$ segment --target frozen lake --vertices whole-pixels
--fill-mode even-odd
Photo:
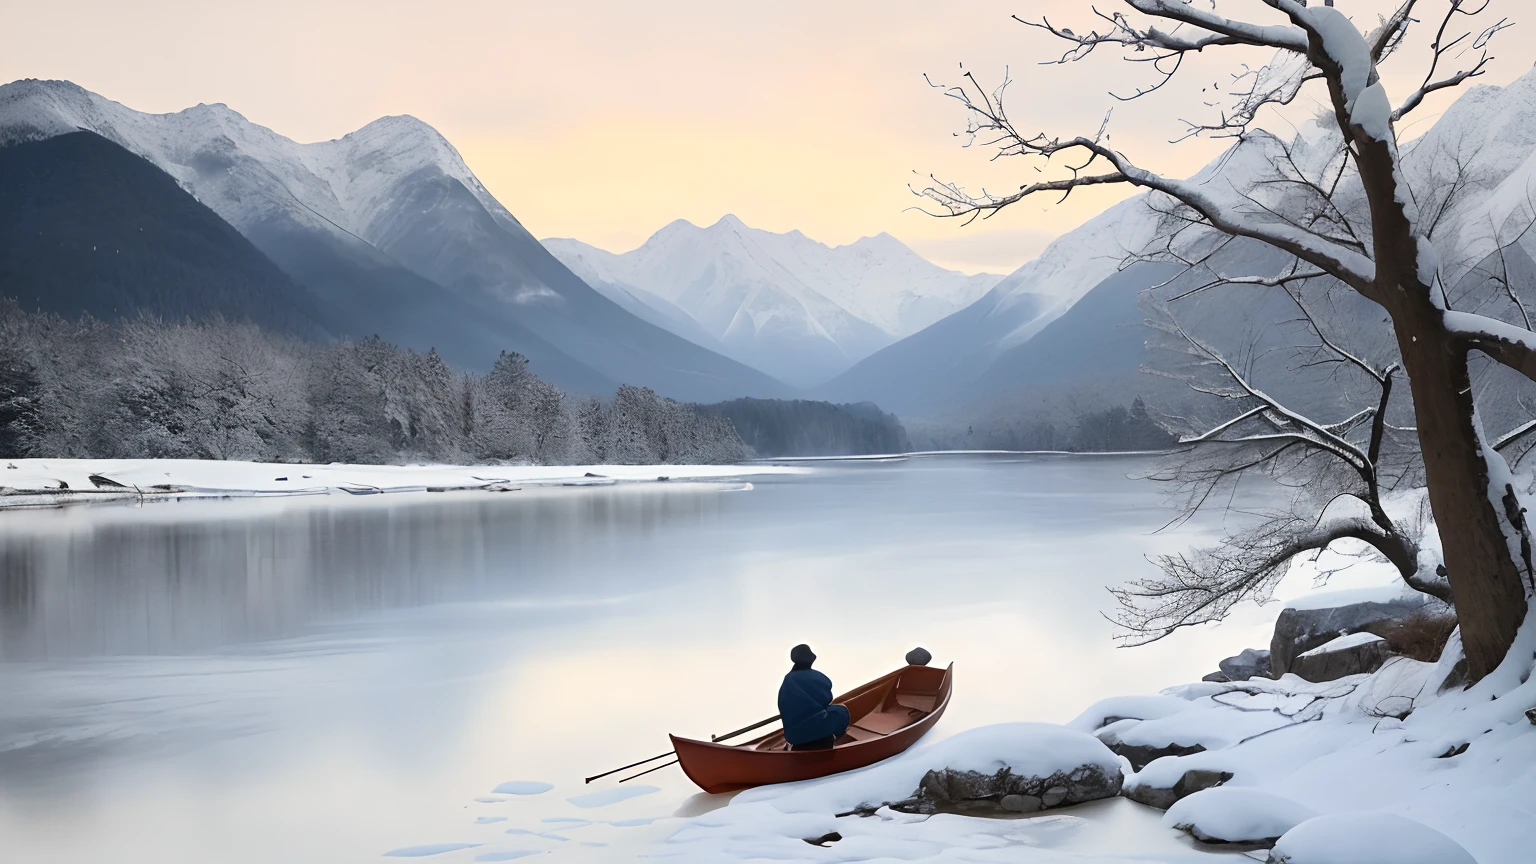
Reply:
[[[1170,516],[1153,483],[1129,479],[1152,465],[1144,458],[950,457],[893,462],[815,463],[812,473],[736,484],[673,484],[522,492],[209,502],[0,513],[0,842],[8,860],[35,862],[378,862],[386,852],[437,853],[446,844],[481,844],[432,856],[431,861],[509,860],[514,852],[553,852],[563,860],[611,860],[676,829],[675,815],[717,807],[670,767],[617,789],[658,790],[614,803],[568,798],[615,788],[611,779],[583,788],[581,777],[667,750],[667,731],[703,738],[769,717],[790,646],[809,641],[839,690],[891,670],[915,644],[956,665],[955,700],[934,735],[1003,720],[1065,721],[1101,696],[1149,692],[1211,672],[1220,657],[1267,641],[1273,608],[1137,650],[1114,648],[1105,586],[1156,572],[1143,556],[1208,540],[1210,526],[1153,534]],[[509,781],[554,786],[540,795],[493,793]]]

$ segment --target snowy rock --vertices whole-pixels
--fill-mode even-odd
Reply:
[[[768,788],[742,793],[735,801],[744,804],[767,798],[782,812],[845,813],[872,813],[888,802],[893,810],[911,813],[984,810],[999,811],[1004,796],[1034,796],[1038,810],[1048,795],[1058,806],[1117,796],[1123,782],[1120,760],[1093,736],[1057,725],[1040,723],[1008,723],[971,730],[927,746],[916,748],[870,769],[788,789],[787,793]],[[1017,806],[1029,802],[1009,802]]]
[[[1239,654],[1224,659],[1218,664],[1221,672],[1231,681],[1244,681],[1256,677],[1269,677],[1271,651],[1264,649],[1246,649]]]
[[[1270,647],[1270,677],[1277,678],[1293,670],[1292,666],[1296,658],[1341,636],[1371,630],[1384,623],[1408,617],[1423,610],[1435,601],[1425,595],[1403,595],[1394,599],[1353,602],[1335,606],[1315,606],[1310,603],[1293,605],[1282,611],[1276,623]],[[1328,595],[1320,595],[1307,600],[1323,601]]]
[[[1044,808],[1043,798],[1034,796],[1016,795],[1004,795],[998,803],[1002,809],[1012,812],[1034,812]]]
[[[1373,633],[1360,632],[1337,638],[1301,654],[1292,661],[1290,671],[1303,679],[1314,682],[1332,681],[1353,675],[1372,673],[1381,667],[1393,655],[1383,638]]]
[[[1174,743],[1159,745],[1130,744],[1120,740],[1112,735],[1106,735],[1102,739],[1112,752],[1125,758],[1131,763],[1133,770],[1140,771],[1152,762],[1165,757],[1174,757],[1191,755],[1206,751],[1205,747],[1199,743],[1189,745]]]
[[[1174,804],[1163,817],[1164,826],[1183,831],[1204,842],[1259,844],[1270,844],[1298,825],[1318,815],[1315,811],[1284,797],[1255,789],[1235,787],[1218,787],[1195,793]]]
[[[1045,808],[1045,797],[1049,794],[1058,806],[1114,797],[1119,795],[1124,778],[1119,768],[1100,762],[1055,772],[1047,776],[1015,773],[1007,767],[993,774],[947,769],[929,771],[923,778],[915,795],[908,800],[891,804],[892,809],[902,812],[916,813],[996,811],[1034,812]]]
[[[1197,792],[1218,787],[1232,778],[1233,773],[1206,769],[1191,769],[1184,772],[1172,786],[1162,786],[1136,778],[1126,784],[1121,792],[1127,798],[1150,807],[1167,810],[1177,802]]]
[[[1464,848],[1449,837],[1416,821],[1390,813],[1353,812],[1314,818],[1303,822],[1286,832],[1272,848],[1269,860],[1272,864],[1477,864],[1476,859]]]

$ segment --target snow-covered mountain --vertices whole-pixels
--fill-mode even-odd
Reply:
[[[501,349],[524,352],[541,375],[570,388],[601,393],[621,382],[646,385],[677,398],[707,401],[745,395],[774,395],[784,388],[769,377],[643,321],[588,286],[550,255],[480,183],[449,142],[426,124],[412,117],[385,117],[337,140],[302,145],[250,121],[224,105],[200,105],[174,114],[145,115],[68,82],[25,80],[0,87],[0,143],[42,139],[80,130],[94,132],[149,160],[237,229],[295,279],[333,306],[353,316],[352,335],[380,334],[416,348],[434,347],[463,366],[487,368]]]
[[[1145,196],[1136,196],[1113,206],[1076,229],[1058,238],[1039,256],[1002,279],[971,306],[958,311],[868,357],[815,391],[819,396],[840,401],[873,400],[890,410],[931,415],[978,398],[975,387],[1001,355],[1029,340],[1070,309],[1093,288],[1118,273],[1128,252],[1139,251],[1156,236],[1158,215],[1146,205]]]
[[[633,312],[648,308],[655,323],[792,383],[812,384],[827,380],[868,355],[974,302],[1000,279],[997,275],[967,275],[935,266],[886,233],[832,248],[795,231],[782,234],[751,228],[730,214],[709,227],[700,227],[681,219],[664,227],[636,249],[619,255],[570,239],[547,239],[544,245],[587,282]]]
[[[1406,166],[1417,186],[1437,179],[1444,183],[1462,164],[1472,182],[1447,215],[1452,230],[1436,232],[1442,238],[1441,258],[1451,280],[1459,279],[1502,245],[1517,244],[1526,256],[1536,256],[1536,230],[1521,234],[1536,213],[1536,69],[1504,87],[1474,86],[1453,103],[1430,130],[1404,148]]]
[[[1175,268],[1145,265],[1119,271],[1125,252],[1144,247],[1158,235],[1158,218],[1142,195],[1124,201],[1056,240],[1043,254],[1006,277],[977,303],[871,356],[816,391],[819,397],[845,401],[872,399],[888,409],[911,416],[942,417],[988,404],[1069,393],[1085,401],[1120,400],[1159,390],[1164,384],[1137,371],[1150,357],[1144,345],[1150,335],[1135,304],[1142,291],[1176,275]],[[1478,86],[1462,94],[1425,134],[1404,146],[1404,171],[1428,220],[1459,172],[1465,181],[1435,233],[1454,298],[1488,293],[1475,282],[1492,270],[1494,225],[1516,279],[1536,280],[1536,228],[1523,235],[1516,250],[1508,245],[1536,216],[1536,73],[1535,69],[1506,87]],[[1233,196],[1273,173],[1279,140],[1258,132],[1233,147],[1194,176],[1212,195]],[[1201,306],[1202,332],[1241,334],[1270,328],[1292,312],[1250,292],[1236,291]],[[1257,248],[1227,266],[1227,272],[1278,266],[1267,249]],[[1362,327],[1380,325],[1379,311],[1364,307],[1348,313],[1362,315]],[[1298,158],[1308,158],[1310,128],[1298,140]],[[1345,187],[1340,194],[1346,198],[1358,192]]]

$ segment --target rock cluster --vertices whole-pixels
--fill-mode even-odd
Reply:
[[[949,769],[931,770],[923,777],[915,794],[907,800],[890,804],[892,809],[910,813],[963,812],[976,815],[988,813],[1025,813],[1118,796],[1124,780],[1120,769],[1097,765],[1085,765],[1068,772],[1057,772],[1045,777],[1018,775],[1007,767],[993,774]]]
[[[1299,656],[1340,636],[1361,632],[1375,632],[1388,623],[1422,612],[1435,602],[1425,594],[1387,602],[1364,602],[1314,609],[1284,609],[1276,622],[1270,648],[1269,677],[1276,678],[1294,670],[1293,665]]]

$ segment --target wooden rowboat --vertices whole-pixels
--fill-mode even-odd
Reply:
[[[948,704],[952,683],[952,664],[946,669],[909,665],[846,693],[833,700],[849,709],[851,724],[846,734],[829,750],[791,751],[781,730],[735,746],[670,736],[683,771],[706,793],[720,793],[756,786],[816,778],[874,764],[908,749],[938,721]]]

